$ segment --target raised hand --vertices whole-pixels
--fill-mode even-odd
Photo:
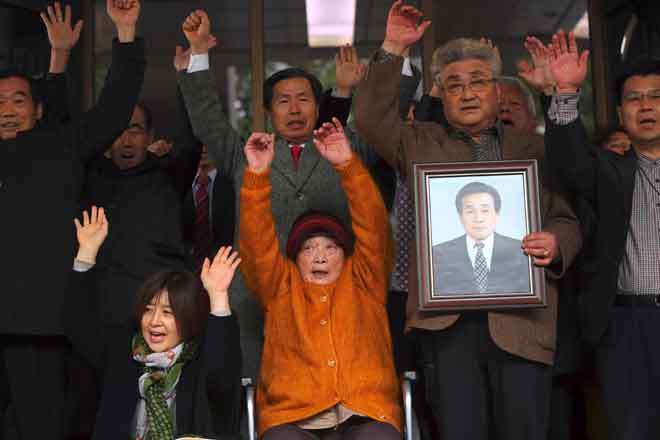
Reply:
[[[536,266],[544,267],[548,266],[561,256],[558,242],[556,237],[553,233],[540,231],[529,234],[523,238],[522,247],[525,254],[533,257],[533,261]]]
[[[80,37],[83,25],[83,20],[78,20],[74,26],[71,25],[71,18],[72,14],[70,5],[66,5],[63,15],[61,5],[58,1],[53,4],[48,6],[46,12],[41,12],[40,16],[46,27],[50,44],[53,50],[59,50],[70,51],[76,44]]]
[[[353,154],[350,144],[346,136],[342,126],[339,120],[333,117],[332,123],[325,122],[319,129],[314,131],[314,143],[320,154],[334,166],[341,166],[349,162]]]
[[[85,209],[82,216],[83,218],[82,223],[75,217],[74,222],[76,229],[76,234],[79,247],[78,253],[75,259],[92,264],[95,264],[97,254],[108,234],[108,223],[105,214],[104,209],[91,206],[91,216]]]
[[[586,77],[588,68],[588,61],[589,51],[585,50],[581,53],[579,53],[576,40],[573,32],[569,32],[567,41],[564,31],[560,30],[552,37],[550,57],[550,70],[556,82],[556,87],[558,92],[574,92],[579,89]]]
[[[109,16],[116,26],[118,33],[118,38],[120,42],[130,42],[134,41],[136,28],[140,13],[141,6],[139,0],[106,0],[106,8]]]
[[[246,156],[248,164],[248,167],[252,172],[259,173],[263,172],[269,168],[274,158],[274,135],[265,133],[252,133],[249,138],[244,148],[244,152]]]
[[[241,261],[236,251],[232,251],[232,246],[221,247],[211,262],[208,258],[205,258],[201,271],[201,280],[209,296],[210,303],[212,312],[224,312],[229,310],[228,299],[228,288]]]
[[[211,33],[211,23],[208,14],[203,10],[197,10],[189,14],[182,25],[182,29],[186,38],[189,42],[193,53],[195,54],[208,52],[209,48],[215,45],[211,46],[212,42],[215,38]]]
[[[550,55],[551,49],[547,47],[537,38],[529,35],[525,40],[524,45],[532,59],[532,66],[526,61],[521,61],[518,66],[519,70],[518,75],[525,80],[528,84],[539,92],[543,92],[550,95],[555,84],[555,80],[550,69]]]
[[[340,48],[339,53],[335,56],[336,68],[336,91],[339,96],[350,97],[352,89],[357,86],[364,77],[365,67],[359,60],[356,49],[349,44]]]
[[[162,157],[170,153],[173,147],[172,143],[168,142],[164,139],[159,139],[147,147],[147,150],[158,157]]]
[[[386,33],[383,45],[383,49],[391,53],[398,55],[402,55],[405,50],[421,39],[424,33],[431,23],[431,20],[424,20],[420,23],[423,16],[421,12],[411,5],[403,5],[401,0],[396,0],[389,11],[386,27]]]
[[[192,47],[185,50],[180,46],[177,45],[175,49],[175,55],[173,60],[173,64],[176,70],[179,71],[186,70],[188,67],[190,61],[190,57],[192,53]],[[211,49],[217,45],[217,41],[216,36],[210,35],[206,42],[207,46],[205,51],[207,52]]]

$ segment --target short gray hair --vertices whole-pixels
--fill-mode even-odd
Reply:
[[[537,116],[536,99],[534,95],[526,84],[517,77],[509,76],[501,76],[498,81],[501,83],[508,84],[518,88],[527,102],[527,106],[530,113],[535,117]]]
[[[487,62],[490,66],[495,79],[500,77],[502,70],[502,63],[496,51],[485,43],[480,42],[480,40],[467,38],[460,38],[449,41],[435,50],[432,59],[430,67],[430,71],[436,84],[440,85],[440,79],[443,69],[449,64],[460,61],[470,59],[477,59]]]

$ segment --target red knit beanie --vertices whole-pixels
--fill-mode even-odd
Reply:
[[[353,250],[353,240],[351,232],[347,230],[339,219],[332,215],[321,212],[315,211],[302,214],[294,223],[289,234],[286,247],[287,255],[294,262],[304,242],[309,239],[318,236],[324,236],[334,241],[337,245],[343,249],[346,256],[351,255]]]

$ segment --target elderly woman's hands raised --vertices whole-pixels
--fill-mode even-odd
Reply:
[[[334,167],[339,167],[348,163],[353,155],[353,151],[344,131],[342,125],[338,119],[333,117],[332,123],[325,122],[319,129],[314,131],[314,143],[321,156],[330,162]]]

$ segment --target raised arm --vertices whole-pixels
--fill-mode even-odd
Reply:
[[[595,197],[595,172],[598,150],[591,147],[591,142],[579,117],[578,107],[579,101],[579,90],[586,77],[587,71],[588,51],[579,52],[574,35],[569,32],[568,39],[562,30],[553,36],[552,43],[546,47],[536,37],[527,37],[525,44],[534,64],[521,63],[519,75],[538,91],[552,96],[546,119],[545,145],[548,162],[561,181],[562,185],[572,192],[579,193],[581,197],[593,204]]]
[[[66,124],[71,118],[67,80],[65,74],[71,51],[75,46],[79,39],[83,24],[82,20],[78,20],[74,27],[71,23],[71,7],[67,4],[63,11],[60,2],[56,2],[49,6],[40,15],[45,26],[51,48],[49,72],[44,83],[43,90],[44,115],[45,121],[60,124]]]
[[[272,300],[288,277],[292,265],[280,251],[272,213],[271,197],[270,168],[274,155],[274,135],[262,133],[253,133],[245,146],[245,153],[248,164],[243,179],[243,185],[240,191],[240,230],[239,247],[242,260],[241,271],[247,286],[265,306]]]
[[[386,27],[386,35],[382,47],[370,65],[365,79],[360,85],[355,111],[356,122],[361,138],[373,148],[388,164],[402,175],[406,176],[406,167],[405,152],[402,140],[406,127],[399,114],[400,75],[403,63],[403,56],[410,47],[419,40],[430,23],[429,21],[420,22],[421,13],[413,7],[396,1],[390,10]]]
[[[341,47],[335,58],[336,86],[332,89],[327,90],[323,95],[319,104],[319,116],[317,120],[317,124],[315,128],[319,128],[323,123],[332,121],[333,116],[338,118],[344,126],[346,124],[350,114],[353,89],[357,86],[364,76],[364,65],[360,63],[356,49],[349,45]]]
[[[108,223],[103,209],[93,206],[89,213],[83,210],[82,221],[74,219],[79,250],[73,263],[74,267],[70,279],[70,287],[66,300],[66,333],[75,350],[96,368],[101,370],[105,360],[106,344],[104,328],[100,323],[100,314],[96,303],[94,266],[98,252],[108,233]]]
[[[228,289],[237,268],[241,261],[237,252],[232,252],[232,247],[221,247],[212,261],[205,259],[201,272],[201,279],[209,297],[211,314],[208,320],[204,346],[205,371],[206,371],[208,392],[211,400],[219,401],[226,400],[228,396],[234,396],[233,392],[239,385],[242,357],[241,353],[239,327],[235,316],[231,315],[228,298]]]
[[[60,2],[56,2],[52,5],[49,5],[46,11],[40,14],[46,28],[51,48],[51,54],[49,72],[51,74],[65,73],[71,51],[78,41],[83,27],[83,21],[79,19],[73,27],[72,20],[71,5],[66,5],[63,12]]]
[[[117,39],[113,43],[112,63],[98,102],[73,128],[74,142],[83,161],[87,161],[107,148],[114,140],[127,126],[139,97],[144,76],[145,62],[143,41],[134,39],[140,10],[140,0],[107,0],[106,5],[108,14],[114,23],[117,31]]]
[[[380,193],[369,173],[353,151],[339,121],[335,117],[333,124],[325,123],[315,134],[314,143],[320,154],[331,163],[341,178],[341,184],[347,196],[352,222],[352,228],[355,234],[355,246],[353,256],[353,272],[365,291],[369,292],[381,303],[386,303],[386,290],[393,262],[393,247],[388,214]]]
[[[208,50],[215,45],[215,38],[211,33],[211,22],[205,11],[198,10],[193,12],[187,17],[182,26],[183,31],[190,45],[189,52],[178,48],[175,63],[178,83],[183,96],[190,121],[195,135],[202,143],[206,144],[211,157],[222,174],[231,175],[238,171],[244,164],[242,147],[244,143],[240,136],[230,124],[226,115],[223,111],[214,81],[209,67]]]

